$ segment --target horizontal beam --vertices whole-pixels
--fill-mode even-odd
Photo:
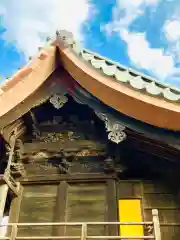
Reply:
[[[88,182],[95,181],[105,181],[108,179],[116,179],[116,174],[112,174],[94,173],[84,174],[80,174],[74,173],[76,174],[71,174],[51,175],[49,176],[45,175],[41,176],[35,175],[37,176],[31,175],[33,176],[23,177],[19,179],[19,180],[22,185],[25,184],[41,182],[45,182],[47,183],[52,182],[67,181],[71,182],[78,181],[84,181]]]
[[[37,222],[19,223],[13,223],[3,224],[3,226],[18,226],[16,227],[23,226],[74,226],[91,225],[124,225],[153,225],[153,223],[152,221],[148,221],[146,222]]]
[[[79,140],[73,141],[67,140],[63,142],[63,141],[60,140],[56,142],[38,142],[28,143],[24,143],[24,153],[29,153],[36,152],[41,150],[48,151],[60,152],[61,150],[70,151],[78,151],[81,149],[101,150],[104,150],[106,146],[105,144],[102,144],[87,140]]]

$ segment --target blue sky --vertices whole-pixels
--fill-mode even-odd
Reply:
[[[161,82],[170,84],[180,88],[180,0],[85,0],[33,0],[29,1],[15,0],[0,0],[0,70],[1,82],[7,77],[11,76],[16,70],[27,62],[29,57],[36,55],[39,46],[43,46],[46,36],[51,36],[55,33],[56,29],[66,29],[74,34],[76,40],[81,42],[87,48],[124,65],[156,78]]]

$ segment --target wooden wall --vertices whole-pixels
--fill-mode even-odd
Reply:
[[[68,221],[72,222],[79,221],[119,221],[117,204],[119,199],[140,199],[142,204],[142,215],[144,221],[152,221],[152,209],[158,208],[161,227],[162,237],[163,240],[179,240],[180,232],[180,202],[175,194],[169,189],[159,182],[155,181],[122,180],[116,181],[116,187],[113,191],[115,180],[105,180],[105,179],[89,181],[80,179],[82,181],[71,180],[56,182],[53,184],[43,182],[43,184],[38,183],[34,184],[31,183],[23,185],[22,194],[17,205],[12,205],[11,214],[16,213],[16,207],[20,205],[19,217],[17,219],[18,222],[35,222]],[[46,236],[51,234],[56,235],[66,233],[66,235],[79,235],[80,229],[75,227],[71,228],[66,228],[52,227],[31,227],[20,228],[18,232],[18,236],[26,236],[30,235],[37,236]],[[98,235],[107,234],[107,228],[98,226],[89,228],[89,234],[96,234]],[[114,235],[118,234],[117,229],[109,229],[108,233]],[[149,229],[144,228],[146,234]]]
[[[23,187],[22,200],[21,198],[20,212],[18,221],[21,222],[49,222],[54,221],[56,210],[56,205],[58,189],[58,185],[56,184],[48,184],[46,185],[38,184],[36,185],[27,185]],[[52,227],[34,227],[28,226],[30,227],[20,227],[18,232],[18,236],[27,236],[31,235],[38,236],[44,236],[49,235],[52,231]]]
[[[64,181],[54,184],[27,184],[23,186],[21,198],[19,200],[20,204],[18,222],[67,222],[75,222],[98,221],[107,221],[108,213],[108,204],[107,187],[108,185],[104,179],[99,181],[83,181],[78,182],[72,181]],[[65,235],[80,235],[80,227],[35,227],[30,226],[28,227],[19,227],[18,236],[32,236]],[[88,234],[93,235],[105,235],[106,229],[104,226],[93,226],[89,227]]]

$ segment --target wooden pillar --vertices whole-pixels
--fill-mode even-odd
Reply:
[[[161,235],[160,224],[159,220],[158,211],[157,209],[152,209],[153,222],[154,228],[155,240],[161,240]]]
[[[118,222],[118,211],[116,191],[116,184],[114,179],[111,179],[107,180],[107,193],[108,211],[108,222]],[[119,226],[117,225],[109,225],[108,228],[108,235],[111,236],[118,236],[118,230]]]
[[[66,211],[67,197],[68,183],[66,181],[62,181],[59,185],[57,200],[56,205],[56,212],[57,214],[55,216],[54,222],[65,222],[66,215]],[[59,227],[53,227],[53,236],[63,236],[65,235],[66,227],[62,226],[57,226]]]
[[[3,219],[5,206],[8,192],[8,185],[6,184],[1,184],[0,187],[0,225]],[[2,226],[0,226],[0,236],[1,238],[4,234],[4,227]],[[5,228],[6,230],[6,227]]]
[[[7,184],[3,184],[1,185],[0,186],[0,219],[3,217],[5,205],[7,197],[8,190],[8,186]]]

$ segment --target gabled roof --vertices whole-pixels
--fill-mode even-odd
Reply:
[[[180,90],[160,83],[157,81],[132,70],[124,67],[118,64],[80,47],[74,41],[72,37],[67,35],[65,31],[57,32],[57,39],[52,41],[40,51],[38,56],[31,60],[29,64],[15,74],[6,84],[1,87],[0,98],[0,128],[4,127],[7,122],[8,125],[7,116],[11,111],[14,115],[14,120],[16,120],[18,115],[23,107],[24,102],[28,100],[29,104],[33,107],[36,101],[40,101],[41,95],[38,91],[57,67],[61,65],[79,84],[94,96],[101,101],[112,108],[125,115],[157,127],[178,131],[180,130],[180,121],[177,120],[180,116]],[[26,112],[23,109],[23,114]]]

